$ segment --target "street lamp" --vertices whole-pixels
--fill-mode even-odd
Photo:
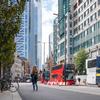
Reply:
[[[44,51],[43,56],[44,54],[43,62],[45,65],[45,49],[46,43],[48,43],[50,47],[50,44],[52,44],[52,42],[43,42],[39,41],[37,42],[43,44]]]
[[[66,85],[66,40],[67,42],[66,35],[66,25],[65,20],[66,16],[64,14],[64,29],[65,41],[65,59],[64,64],[65,62],[64,67],[64,75],[65,87]]]
[[[43,52],[44,56],[44,65],[45,63],[45,42],[38,41],[38,43],[42,43],[44,46],[44,54]]]

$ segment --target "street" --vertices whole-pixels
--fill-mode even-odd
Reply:
[[[66,90],[61,89],[63,86],[58,89],[56,88],[51,88],[53,87],[52,85],[50,89],[50,86],[40,85],[39,86],[39,90],[37,92],[32,90],[32,85],[29,83],[24,84],[26,83],[23,84],[20,84],[20,90],[19,92],[22,98],[22,100],[100,100],[100,95],[98,95],[90,93],[91,94],[87,93],[83,93],[79,91],[77,92],[78,91],[68,90],[70,89]],[[70,87],[71,89],[71,86]]]

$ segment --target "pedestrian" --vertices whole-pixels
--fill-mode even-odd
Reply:
[[[38,83],[37,85],[38,77],[38,71],[36,66],[34,66],[32,70],[31,76],[33,88],[33,91],[38,91]]]
[[[42,83],[45,83],[45,69],[43,70],[42,79],[43,79]]]
[[[79,77],[78,80],[79,86],[80,84],[81,79]]]

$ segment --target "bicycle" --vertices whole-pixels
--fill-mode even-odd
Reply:
[[[18,80],[13,81],[11,75],[10,76],[8,75],[4,75],[4,77],[0,79],[0,88],[1,92],[6,91],[7,91],[7,90],[11,92],[15,92],[19,90],[19,84]]]

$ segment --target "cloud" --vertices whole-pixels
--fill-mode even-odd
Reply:
[[[53,15],[53,13],[57,13],[58,12],[57,8],[58,10],[58,0],[43,0],[42,5],[42,41],[45,42],[50,42],[48,41],[49,39],[49,34],[53,32],[53,21],[56,16]],[[48,50],[49,52],[48,47],[48,46],[46,43],[45,48],[46,48],[45,53],[46,57],[48,54]]]
[[[56,16],[53,15],[53,13],[57,13],[58,5],[58,0],[45,0],[43,1],[42,14],[42,31],[43,37],[46,36],[50,35],[49,34],[53,32],[53,21]],[[48,38],[49,37],[47,37],[47,38]]]

